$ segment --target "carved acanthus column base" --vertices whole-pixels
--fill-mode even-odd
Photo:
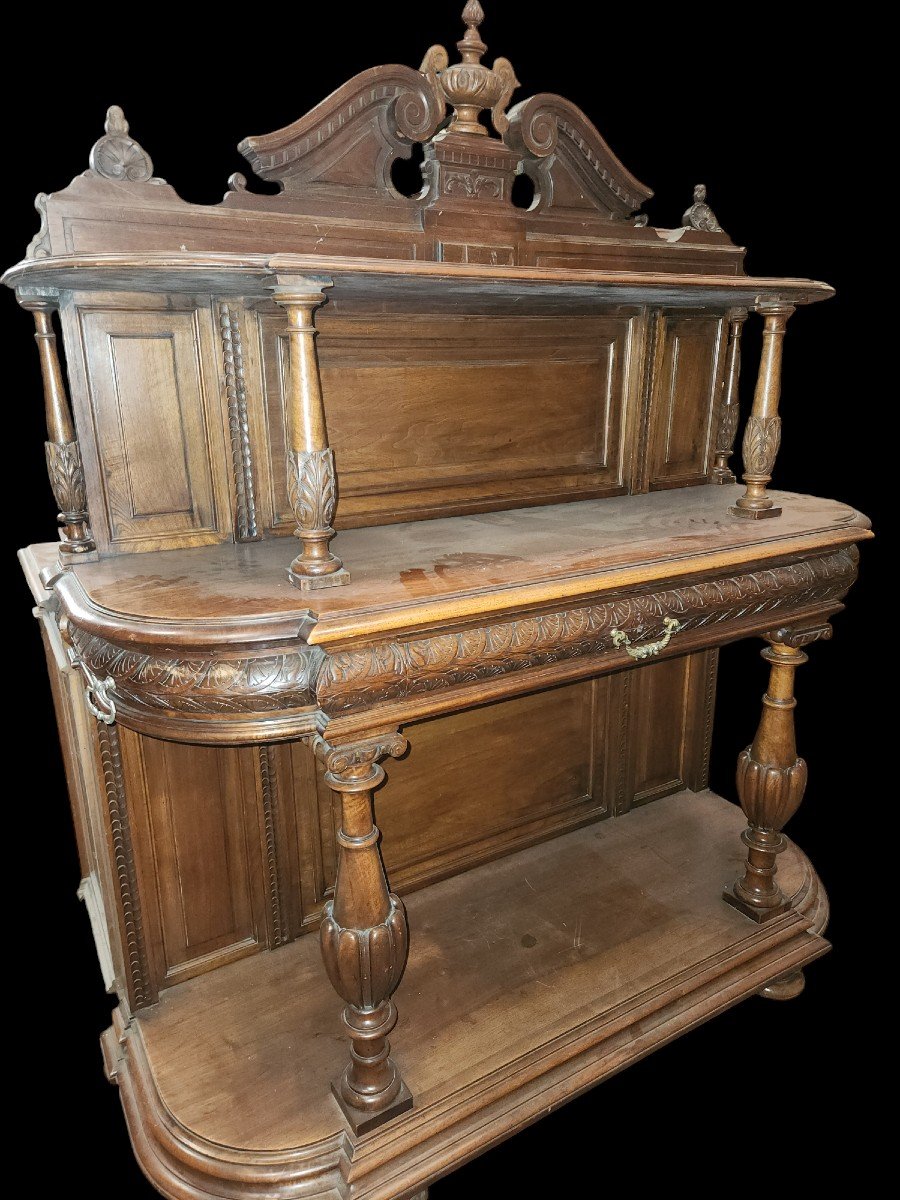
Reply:
[[[746,518],[761,519],[779,516],[783,510],[774,504],[766,489],[772,477],[772,471],[780,445],[781,435],[781,421],[778,416],[760,417],[752,413],[748,417],[743,441],[744,479],[746,490],[731,509],[732,514]]]
[[[795,670],[808,659],[799,646],[817,638],[830,636],[830,626],[818,626],[812,629],[795,631],[784,629],[765,635],[770,644],[761,654],[770,665],[769,687],[763,698],[763,712],[754,742],[739,755],[736,778],[738,795],[749,825],[741,837],[748,850],[743,876],[723,895],[726,901],[754,920],[762,922],[784,911],[789,905],[775,879],[778,855],[787,845],[781,831],[800,806],[807,783],[807,766],[796,754],[793,711],[796,705],[793,690]]]
[[[782,509],[774,504],[766,489],[771,479],[781,440],[781,422],[778,413],[781,385],[782,350],[786,324],[794,309],[788,302],[768,301],[757,307],[764,320],[762,352],[752,411],[748,417],[742,444],[745,492],[729,510],[733,515],[745,518],[760,519],[780,516]]]
[[[57,518],[62,528],[63,540],[60,545],[60,554],[85,554],[94,551],[96,547],[88,523],[86,488],[82,461],[78,442],[73,440],[66,442],[45,441],[45,451],[49,478],[54,498],[60,510]]]
[[[408,928],[405,910],[399,898],[389,891],[378,847],[380,833],[373,820],[373,791],[385,778],[378,758],[402,754],[407,741],[395,732],[341,746],[331,746],[321,738],[314,739],[315,752],[326,763],[326,782],[341,798],[341,827],[338,834],[338,866],[333,901],[327,905],[320,931],[321,950],[328,977],[345,1004],[342,1021],[350,1039],[350,1061],[338,1080],[332,1082],[332,1091],[353,1131],[362,1135],[412,1107],[412,1097],[390,1055],[389,1035],[397,1022],[397,1012],[391,998],[403,975],[408,952]]]
[[[329,550],[329,543],[335,532],[331,524],[336,504],[336,479],[332,449],[292,451],[288,454],[288,483],[290,504],[297,524],[295,535],[302,543],[302,551],[291,563],[288,573],[291,582],[302,590],[312,590],[349,583],[350,575],[343,567],[342,561]]]

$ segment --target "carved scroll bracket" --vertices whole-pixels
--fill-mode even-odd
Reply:
[[[290,375],[288,393],[288,434],[287,476],[290,505],[297,524],[295,534],[302,543],[301,553],[292,562],[288,572],[291,582],[303,591],[348,583],[350,577],[340,560],[328,548],[334,534],[333,521],[337,498],[337,485],[333,454],[328,444],[324,405],[316,347],[315,310],[326,300],[325,291],[334,281],[323,277],[278,276],[272,291],[275,301],[285,309],[288,319]]]

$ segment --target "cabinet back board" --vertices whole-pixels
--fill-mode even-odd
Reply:
[[[585,316],[452,314],[358,315],[327,303],[316,323],[329,440],[335,455],[338,482],[337,529],[696,484],[709,476],[712,421],[721,380],[723,318],[711,313],[675,313],[654,321],[646,309]],[[274,305],[214,301],[210,298],[118,294],[76,296],[62,309],[74,409],[91,494],[93,527],[101,552],[132,552],[292,534],[295,527],[288,496],[286,404],[289,376],[285,317]]]

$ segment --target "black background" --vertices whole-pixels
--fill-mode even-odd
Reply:
[[[646,207],[652,225],[677,226],[698,180],[734,242],[748,246],[749,273],[824,278],[838,289],[836,300],[796,313],[787,328],[778,485],[848,501],[869,514],[882,534],[878,488],[888,469],[882,393],[875,383],[879,319],[866,294],[876,240],[861,236],[873,221],[853,178],[853,156],[836,131],[853,126],[854,108],[835,61],[852,51],[845,28],[839,41],[779,15],[726,22],[633,10],[587,16],[577,7],[491,1],[482,33],[494,53],[511,57],[522,84],[516,100],[538,91],[559,91],[585,110],[632,172],[658,192]],[[721,1149],[732,1159],[733,1181],[807,1178],[816,1145],[833,1161],[843,1148],[857,1053],[850,1033],[870,1026],[866,989],[854,985],[872,896],[854,868],[865,849],[860,820],[878,806],[877,775],[891,748],[879,748],[864,685],[883,670],[872,645],[881,541],[863,547],[862,575],[831,642],[814,646],[799,678],[798,739],[811,768],[807,798],[790,831],[813,859],[832,897],[834,952],[809,970],[807,992],[788,1005],[751,1000],[661,1051],[434,1186],[433,1200],[493,1194],[524,1198],[581,1195],[603,1187],[610,1156],[638,1196],[676,1175],[702,1192],[714,1186]],[[160,174],[191,202],[215,203],[232,171],[248,169],[234,148],[241,137],[286,125],[359,70],[385,60],[417,65],[427,45],[457,38],[459,1],[393,2],[383,8],[251,6],[238,17],[208,15],[204,25],[170,6],[145,7],[140,22],[104,9],[79,8],[78,20],[5,62],[6,163],[1,264],[17,262],[38,225],[30,204],[38,190],[58,190],[83,169],[109,103],[120,104]],[[17,1011],[6,1027],[24,1054],[5,1082],[21,1099],[22,1133],[39,1136],[40,1194],[140,1200],[154,1195],[132,1159],[115,1091],[102,1078],[97,1036],[108,1023],[111,1001],[102,990],[85,915],[75,897],[78,869],[38,634],[27,615],[30,601],[11,556],[18,546],[52,537],[55,510],[45,478],[41,392],[30,319],[8,295],[3,301],[8,490],[6,571],[15,605],[6,623],[7,763],[24,768],[7,797],[7,860],[14,866],[6,919],[7,1000]],[[754,643],[722,651],[712,770],[713,787],[732,797],[734,757],[753,734],[766,673]],[[745,333],[743,412],[749,406],[759,348],[758,322],[751,318]],[[889,614],[879,626],[889,645]]]

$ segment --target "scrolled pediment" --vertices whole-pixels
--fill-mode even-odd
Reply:
[[[613,153],[597,129],[578,107],[559,95],[546,93],[536,95],[516,105],[509,113],[509,127],[503,141],[523,157],[523,170],[534,180],[536,193],[532,212],[570,212],[613,220],[629,219],[653,193],[632,175]]]
[[[245,138],[238,147],[259,178],[278,182],[286,195],[336,194],[383,195],[385,190],[396,195],[390,177],[390,168],[396,158],[408,158],[414,143],[428,141],[444,117],[444,109],[424,75],[408,67],[390,64],[361,72],[292,124],[267,134]]]

